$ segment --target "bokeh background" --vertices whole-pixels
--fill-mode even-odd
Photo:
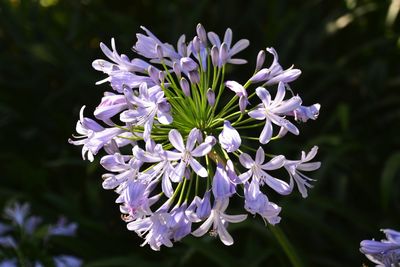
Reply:
[[[180,35],[194,36],[197,23],[201,22],[206,29],[222,34],[227,27],[232,28],[235,40],[247,37],[252,43],[240,56],[250,59],[249,65],[233,67],[227,76],[243,82],[251,74],[258,51],[270,45],[277,49],[284,68],[294,64],[304,72],[292,86],[304,99],[305,105],[319,102],[322,106],[319,119],[301,126],[301,136],[288,137],[272,146],[275,152],[296,156],[302,150],[311,148],[315,144],[320,147],[319,159],[323,166],[311,176],[317,180],[307,199],[303,200],[298,192],[276,201],[283,207],[280,228],[290,243],[290,249],[303,266],[373,266],[359,251],[359,242],[364,239],[383,238],[379,228],[400,229],[400,20],[399,16],[400,0],[379,0],[237,1],[228,0],[216,1],[173,0],[169,1],[142,0],[128,1],[80,0],[0,0],[0,207],[13,200],[30,202],[33,212],[51,221],[62,215],[79,224],[78,237],[58,240],[64,252],[82,258],[87,266],[271,266],[293,266],[279,242],[260,218],[252,218],[241,224],[229,227],[236,244],[227,248],[214,238],[186,238],[171,249],[164,248],[158,253],[140,245],[142,240],[127,230],[115,202],[115,193],[101,189],[101,167],[97,160],[93,163],[81,161],[80,148],[69,145],[66,140],[74,133],[80,107],[87,104],[87,111],[93,111],[108,85],[94,86],[104,76],[91,68],[91,61],[104,57],[99,48],[99,41],[109,44],[111,37],[116,37],[118,51],[133,58],[132,48],[140,25],[145,25],[164,41],[174,44]]]

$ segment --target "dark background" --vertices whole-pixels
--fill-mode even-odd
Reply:
[[[64,253],[81,257],[88,266],[266,266],[292,266],[287,255],[260,218],[250,218],[245,223],[229,227],[236,243],[231,247],[224,247],[220,241],[208,237],[198,238],[189,237],[169,248],[154,253],[148,246],[140,247],[141,239],[127,230],[114,201],[117,194],[101,189],[101,165],[81,160],[80,148],[69,145],[66,140],[74,133],[80,107],[87,104],[86,115],[93,111],[108,85],[94,86],[95,82],[106,77],[91,68],[91,61],[104,57],[99,48],[100,40],[109,46],[111,36],[116,38],[118,51],[133,57],[132,46],[136,41],[135,33],[140,31],[139,26],[145,25],[162,40],[175,45],[180,34],[185,33],[189,39],[194,36],[197,23],[201,22],[207,30],[222,34],[227,27],[233,28],[234,40],[248,38],[251,46],[239,55],[250,60],[249,65],[233,67],[227,77],[244,82],[252,72],[258,50],[272,46],[277,49],[284,68],[294,64],[304,72],[292,86],[309,105],[318,102],[322,105],[319,119],[301,126],[301,136],[284,138],[272,146],[274,152],[297,156],[299,151],[319,145],[322,168],[310,175],[317,180],[307,199],[302,199],[298,192],[277,201],[283,208],[280,226],[304,266],[373,266],[359,251],[359,242],[364,239],[382,239],[381,228],[400,229],[400,149],[399,142],[400,96],[400,52],[399,1],[369,0],[324,1],[320,0],[298,1],[281,0],[271,1],[165,1],[143,0],[139,1],[73,0],[0,0],[0,207],[11,200],[31,202],[33,212],[53,221],[61,214],[80,224],[77,238],[63,241]]]

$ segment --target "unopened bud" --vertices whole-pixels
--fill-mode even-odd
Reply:
[[[190,86],[187,80],[183,77],[182,77],[180,81],[180,85],[182,90],[187,97],[190,97],[191,93],[190,95]]]
[[[215,94],[214,92],[210,87],[207,91],[207,99],[210,106],[213,106],[215,103]]]

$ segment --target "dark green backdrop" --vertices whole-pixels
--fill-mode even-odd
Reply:
[[[85,104],[92,112],[108,85],[94,86],[95,82],[105,77],[91,68],[92,60],[103,57],[98,45],[100,41],[108,44],[111,37],[116,37],[118,51],[133,56],[131,49],[140,25],[145,25],[163,40],[174,44],[181,33],[193,36],[198,22],[221,35],[228,26],[232,28],[235,40],[246,38],[251,41],[250,47],[240,55],[250,60],[250,65],[234,67],[228,75],[243,82],[252,71],[257,51],[273,45],[278,51],[283,66],[295,65],[304,72],[293,85],[307,104],[318,102],[322,105],[319,119],[304,126],[299,137],[287,137],[273,146],[273,150],[290,156],[317,143],[320,148],[321,169],[312,175],[317,181],[308,199],[303,200],[298,193],[276,200],[283,207],[281,227],[305,266],[373,266],[358,250],[361,239],[381,238],[380,228],[400,229],[400,143],[399,139],[400,119],[400,20],[397,16],[400,6],[384,0],[291,1],[287,0],[265,1],[200,1],[188,0],[172,1],[20,0],[0,0],[0,206],[13,199],[30,202],[34,212],[53,222],[61,213],[79,224],[78,237],[61,241],[65,252],[79,256],[90,266],[280,266],[291,266],[285,252],[260,218],[250,219],[244,223],[230,228],[235,240],[234,246],[226,247],[211,238],[187,238],[170,249],[154,252],[147,247],[140,247],[141,241],[134,233],[127,231],[114,202],[116,195],[101,188],[101,165],[80,160],[80,148],[69,145],[66,140],[74,133],[80,107]]]

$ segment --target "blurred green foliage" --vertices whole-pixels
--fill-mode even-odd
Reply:
[[[80,224],[78,237],[66,245],[69,253],[83,258],[88,266],[254,266],[291,266],[290,261],[281,245],[259,217],[229,228],[235,239],[235,245],[227,248],[211,237],[187,238],[173,248],[155,252],[146,247],[139,247],[141,240],[133,233],[127,231],[114,202],[116,195],[101,188],[101,169],[98,163],[83,162],[80,157],[80,149],[69,145],[66,141],[74,131],[79,109],[84,103],[92,112],[108,85],[94,86],[94,82],[104,77],[91,68],[92,60],[103,57],[98,46],[100,41],[109,44],[110,37],[115,37],[119,51],[133,56],[131,49],[140,25],[145,25],[166,42],[174,43],[182,32],[192,37],[196,24],[200,21],[207,29],[222,34],[226,27],[232,27],[234,39],[247,38],[252,42],[242,57],[251,59],[249,65],[233,67],[228,75],[243,82],[252,70],[258,50],[271,46],[277,48],[283,66],[294,64],[304,72],[293,88],[303,96],[305,104],[322,103],[320,119],[301,127],[302,136],[286,138],[271,145],[271,150],[294,156],[315,144],[320,146],[321,169],[312,175],[318,182],[304,201],[297,192],[288,198],[277,198],[278,204],[283,205],[281,228],[304,266],[360,266],[368,260],[358,252],[360,240],[380,237],[379,228],[400,229],[400,140],[399,136],[400,102],[400,36],[399,1],[374,0],[300,1],[279,0],[271,1],[208,1],[180,0],[162,1],[146,0],[124,1],[87,0],[0,0],[0,155],[1,169],[0,206],[11,199],[29,201],[37,212],[51,219],[63,215]]]

